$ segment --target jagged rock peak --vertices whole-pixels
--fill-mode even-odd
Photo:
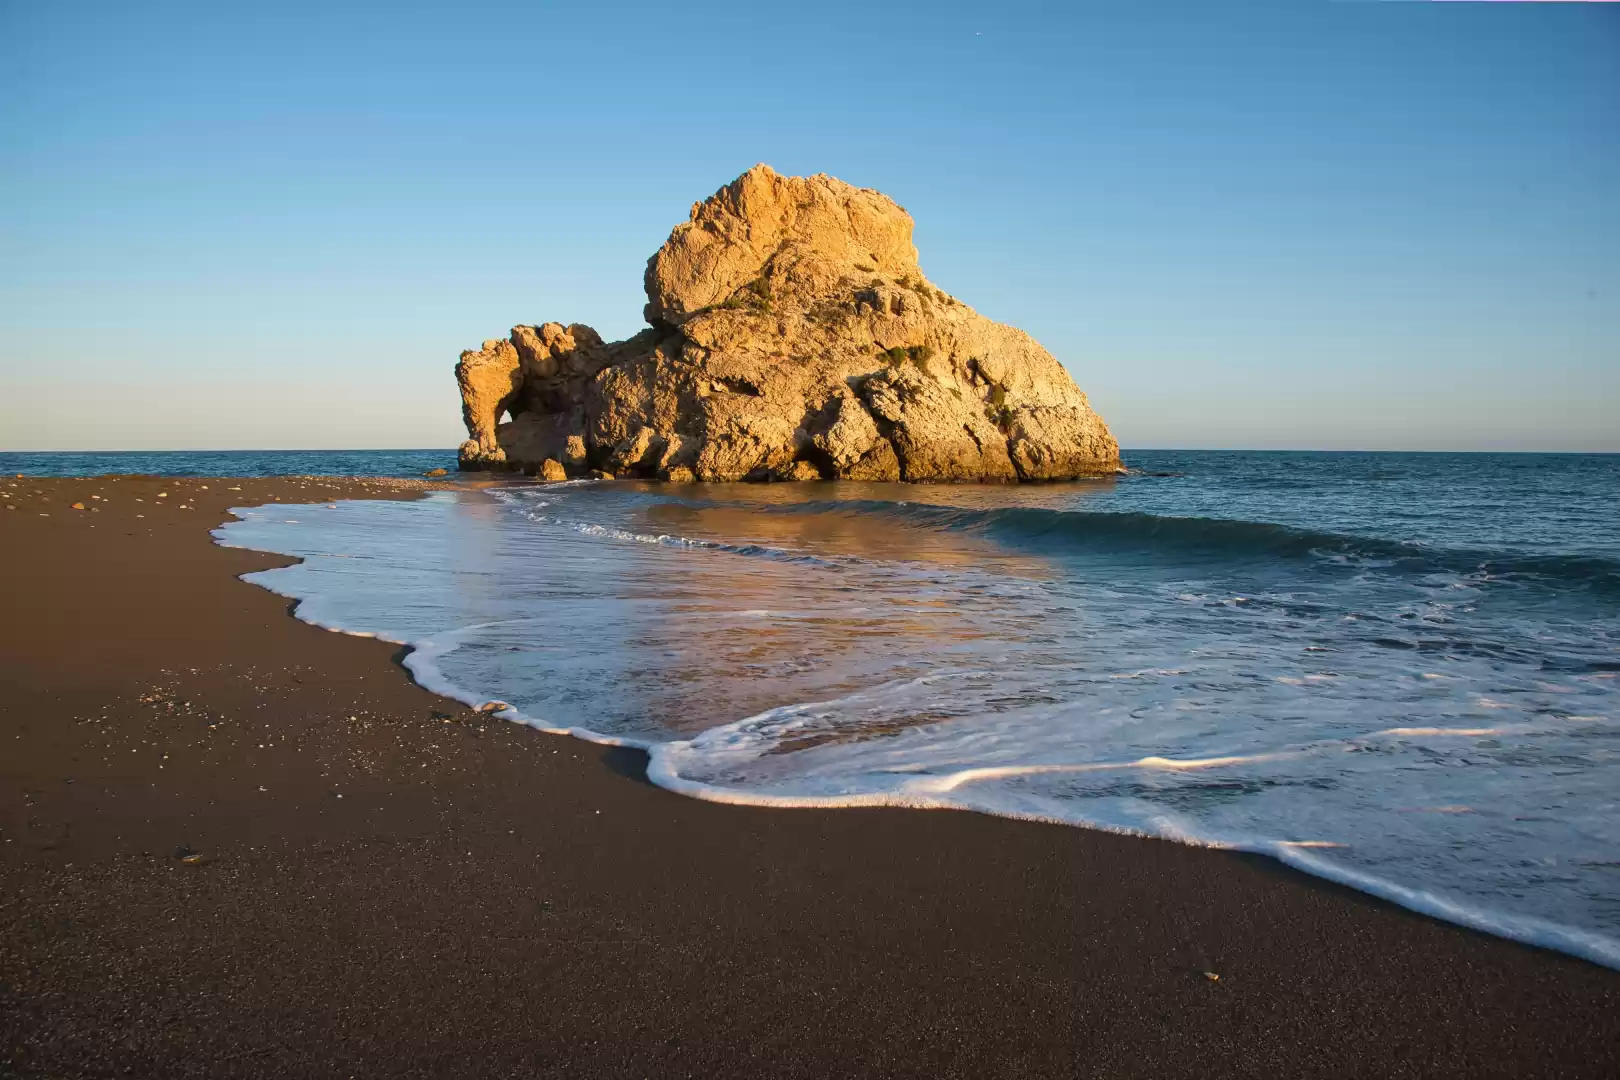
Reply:
[[[677,324],[695,312],[722,302],[740,287],[759,278],[770,263],[797,270],[796,283],[814,290],[831,286],[841,272],[862,265],[871,273],[897,277],[919,274],[911,217],[888,197],[874,190],[858,188],[830,176],[784,177],[760,163],[705,201],[693,204],[689,220],[676,226],[666,243],[649,260],[645,280],[648,322]]]
[[[469,437],[461,453],[463,468],[545,469],[703,480],[836,478],[910,481],[1063,479],[1118,471],[1118,445],[1064,368],[1024,332],[989,320],[929,283],[918,266],[910,216],[887,196],[827,176],[785,177],[760,164],[698,205],[649,261],[645,275],[649,329],[623,342],[607,344],[587,326],[516,326],[509,337],[463,353],[456,369]]]

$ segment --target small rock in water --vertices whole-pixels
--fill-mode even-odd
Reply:
[[[448,475],[448,470],[442,467],[426,471],[423,475],[426,477],[442,477]]]
[[[510,704],[496,700],[486,702],[477,709],[482,713],[493,713],[511,710],[512,706]]]
[[[567,475],[562,463],[553,458],[547,458],[542,462],[537,474],[538,479],[548,482],[560,482],[567,480]]]

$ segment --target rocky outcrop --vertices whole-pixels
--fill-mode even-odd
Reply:
[[[987,319],[931,284],[919,269],[910,216],[887,196],[825,176],[783,177],[761,164],[698,205],[649,261],[645,276],[649,329],[623,342],[607,343],[583,324],[523,326],[462,356],[456,368],[469,440],[461,446],[461,466],[587,475],[597,471],[674,480],[815,479],[942,481],[1052,480],[1118,471],[1118,445],[1063,366],[1024,332]]]

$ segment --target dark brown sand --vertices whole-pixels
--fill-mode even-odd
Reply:
[[[289,618],[287,602],[233,577],[278,559],[214,546],[206,533],[232,505],[398,495],[384,484],[295,480],[1,480],[0,578],[0,1076],[390,1076],[1620,1076],[1620,973],[1441,924],[1246,856],[954,812],[761,810],[712,805],[667,794],[638,778],[639,757],[490,721],[413,686],[388,644],[327,633]]]

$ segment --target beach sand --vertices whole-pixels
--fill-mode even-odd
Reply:
[[[0,480],[0,565],[0,1076],[1442,1076],[1620,1076],[1620,973],[1427,919],[1254,857],[956,812],[763,810],[699,803],[651,787],[640,776],[641,757],[491,720],[413,686],[390,644],[324,632],[289,617],[287,601],[234,578],[285,560],[216,546],[208,535],[234,505],[408,495],[409,482],[120,478]]]

